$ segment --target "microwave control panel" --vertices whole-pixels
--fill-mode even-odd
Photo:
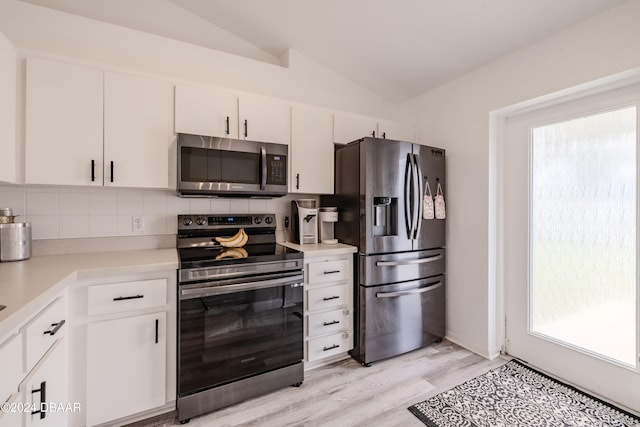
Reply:
[[[275,155],[267,154],[267,184],[280,185],[287,185],[287,156],[283,155]]]

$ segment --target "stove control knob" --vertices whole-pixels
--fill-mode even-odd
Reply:
[[[197,224],[201,226],[205,225],[207,222],[206,218],[202,217],[198,217],[196,221]]]
[[[183,219],[183,224],[184,226],[188,226],[192,225],[193,221],[190,217],[188,217]]]
[[[262,218],[260,217],[255,217],[254,219],[254,223],[256,224],[260,224],[262,222]]]
[[[265,221],[267,224],[271,224],[273,222],[273,218],[271,216],[267,216],[265,219]]]

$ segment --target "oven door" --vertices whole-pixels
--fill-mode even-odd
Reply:
[[[180,286],[179,319],[179,359],[178,380],[180,397],[301,362],[303,355],[303,277],[300,271],[293,275],[268,275],[249,281],[236,280],[226,282],[221,286],[213,282]]]
[[[282,144],[264,143],[182,134],[178,136],[178,191],[184,195],[284,195],[287,191],[287,164],[288,146]]]

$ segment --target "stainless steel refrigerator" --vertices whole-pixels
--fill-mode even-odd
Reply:
[[[341,242],[357,246],[355,277],[355,348],[349,353],[364,365],[423,347],[444,337],[445,327],[445,219],[425,219],[425,198],[436,195],[439,186],[445,197],[445,150],[406,142],[372,138],[364,138],[335,149],[335,196],[325,200],[338,206],[339,220],[335,225],[335,235]]]

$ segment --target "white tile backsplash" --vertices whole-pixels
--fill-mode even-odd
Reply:
[[[174,191],[85,187],[64,187],[8,185],[0,187],[0,207],[9,207],[14,210],[14,214],[22,217],[15,220],[32,222],[32,235],[34,240],[76,238],[157,235],[175,234],[177,230],[177,214],[186,214],[273,213],[277,215],[277,229],[282,234],[284,217],[291,215],[291,200],[302,198],[317,198],[317,196],[301,195],[289,195],[279,198],[267,199],[187,198],[178,197]],[[133,216],[143,216],[145,230],[133,232]]]
[[[134,192],[122,191],[117,194],[117,211],[118,215],[142,215],[144,211],[144,201],[142,192]]]

